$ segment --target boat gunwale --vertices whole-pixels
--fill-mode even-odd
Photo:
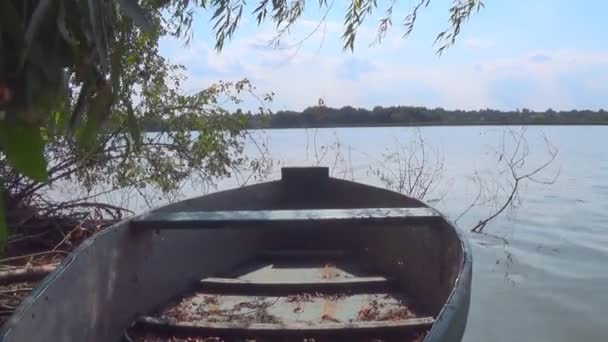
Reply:
[[[423,342],[429,342],[440,341],[447,330],[447,325],[452,322],[446,319],[454,314],[454,307],[457,306],[463,296],[469,296],[463,300],[470,301],[470,286],[472,282],[472,251],[469,242],[458,228],[458,226],[439,211],[436,210],[440,216],[454,231],[460,241],[462,252],[462,259],[461,268],[455,280],[454,285],[444,305],[435,318],[435,322],[425,338]],[[468,318],[468,307],[465,318],[465,328]],[[469,285],[467,290],[467,281]],[[426,205],[430,208],[434,207]],[[467,306],[471,305],[467,302]]]

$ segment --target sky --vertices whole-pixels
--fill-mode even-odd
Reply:
[[[605,18],[608,8],[608,0],[485,0],[485,7],[465,24],[455,45],[439,57],[433,44],[436,34],[447,28],[451,0],[432,0],[430,6],[419,13],[416,27],[409,38],[403,39],[404,28],[401,23],[418,0],[401,0],[393,13],[393,26],[382,43],[370,46],[376,35],[378,21],[391,1],[378,0],[379,8],[359,29],[354,52],[342,50],[343,17],[348,3],[344,0],[335,1],[323,24],[318,25],[326,11],[318,9],[316,0],[308,1],[304,16],[277,49],[267,43],[277,32],[270,23],[259,26],[250,14],[257,1],[253,0],[244,14],[244,19],[232,40],[227,41],[222,52],[214,51],[214,37],[209,12],[203,10],[196,12],[190,44],[169,37],[161,40],[160,53],[173,63],[185,65],[188,79],[183,85],[185,92],[200,90],[219,80],[234,81],[247,77],[256,87],[259,93],[275,92],[274,100],[269,110],[300,110],[315,105],[321,97],[327,106],[335,107],[350,106],[363,107],[408,105],[470,110],[488,108],[507,110],[526,108],[534,110],[608,109],[608,23]],[[258,108],[253,99],[245,99],[244,107]]]

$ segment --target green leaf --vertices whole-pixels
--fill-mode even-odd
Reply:
[[[88,77],[84,79],[80,91],[75,104],[72,111],[69,122],[69,129],[74,131],[82,118],[82,116],[92,88],[92,83],[89,75],[85,75]]]
[[[5,208],[4,207],[4,189],[2,186],[2,180],[0,177],[0,256],[4,250],[4,243],[8,237],[8,227],[6,223],[6,216],[4,212]]]
[[[92,101],[86,116],[86,121],[83,128],[79,131],[78,140],[84,149],[89,149],[93,147],[93,144],[96,140],[99,129],[102,123],[110,113],[112,102],[112,91],[110,85],[106,84],[100,89],[98,89],[98,93]]]
[[[68,77],[65,75],[60,62],[54,55],[45,54],[45,52],[39,45],[35,45],[30,48],[29,59],[30,64],[24,71],[27,96],[30,100],[29,104],[31,108],[30,114],[35,114],[33,121],[28,121],[22,116],[18,117],[24,121],[42,123],[47,119],[49,112],[61,109],[67,105],[68,87]]]
[[[61,136],[67,132],[68,132],[69,115],[66,114],[65,111],[53,111],[49,117],[48,125],[47,129],[50,136],[53,138]]]
[[[86,150],[90,150],[96,141],[97,133],[99,126],[97,119],[91,115],[87,115],[87,117],[83,127],[78,130],[77,139],[81,147]]]
[[[131,103],[129,102],[127,105],[128,112],[127,115],[127,126],[132,139],[137,147],[140,146],[141,142],[141,131],[133,110]]]
[[[112,87],[113,92],[115,95],[119,93],[120,89],[121,74],[123,72],[121,64],[121,55],[125,54],[125,49],[123,43],[115,43],[114,50],[110,58],[110,71]],[[128,57],[131,58],[131,56]]]
[[[4,190],[2,186],[2,181],[0,178],[0,255],[3,255],[4,245],[8,237],[8,228],[6,220],[5,210],[4,203]]]
[[[41,128],[28,125],[16,120],[12,121],[0,121],[0,147],[3,149],[6,156],[15,169],[24,175],[40,182],[46,181],[48,177],[47,170],[47,164],[44,153],[45,143],[42,137]]]

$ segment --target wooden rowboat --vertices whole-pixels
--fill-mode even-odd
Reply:
[[[3,341],[214,341],[275,341],[461,341],[466,324],[470,298],[472,260],[468,246],[451,223],[436,211],[417,200],[386,190],[329,177],[327,168],[284,168],[280,180],[212,194],[169,205],[117,224],[90,238],[74,252],[27,298],[4,326],[0,336]]]

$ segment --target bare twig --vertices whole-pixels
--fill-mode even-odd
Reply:
[[[369,174],[376,176],[388,188],[418,199],[424,199],[432,192],[436,190],[438,185],[442,178],[444,170],[444,158],[440,155],[439,151],[435,150],[429,155],[429,147],[426,143],[420,131],[421,130],[417,130],[417,135],[407,145],[396,140],[395,147],[395,152],[389,152],[384,155],[382,160],[376,161],[377,165],[370,167]],[[439,199],[444,198],[445,194],[439,196]]]
[[[473,208],[478,205],[479,200],[482,196],[482,188],[481,184],[479,184],[478,189],[478,193],[474,200],[471,202],[469,206],[462,211],[454,221],[454,223],[458,223],[459,220],[464,216]],[[478,173],[476,173],[476,179],[477,179],[479,183],[481,183],[481,179]]]
[[[556,180],[559,174],[559,170],[553,177],[546,179],[539,179],[534,176],[538,175],[554,162],[558,153],[557,149],[550,144],[546,136],[543,136],[549,158],[538,166],[527,171],[524,168],[526,161],[530,154],[529,144],[526,138],[526,128],[522,127],[519,131],[512,129],[508,129],[508,134],[503,134],[503,139],[500,151],[498,154],[498,166],[504,168],[510,176],[509,178],[510,188],[505,194],[506,198],[497,208],[494,212],[487,217],[479,221],[470,231],[479,233],[482,232],[488,223],[500,215],[508,208],[513,208],[521,203],[519,197],[519,192],[522,182],[528,181],[533,183],[546,184],[553,184]],[[507,146],[506,136],[508,136],[515,146],[509,158],[505,158],[507,151]],[[471,206],[476,205],[477,198]]]
[[[128,342],[133,342],[133,340],[130,336],[127,331],[125,331],[123,337],[124,335],[124,340],[126,340]]]
[[[56,268],[57,264],[49,264],[51,265],[35,266],[25,267],[23,268],[5,271],[0,271],[0,285],[5,284],[23,281],[37,281],[43,278],[50,273]]]
[[[321,26],[326,25],[328,15],[332,9],[334,4],[335,0],[332,0],[330,4],[327,7],[325,12],[322,17],[318,22],[316,26],[307,34],[301,39],[294,44],[288,46],[280,47],[280,49],[296,49],[294,55],[298,53],[303,44],[313,36],[321,27]],[[284,35],[289,32],[289,27],[286,29],[281,30],[269,41],[269,45],[279,49],[280,42]],[[322,45],[324,38],[324,33],[320,46]]]
[[[40,238],[48,234],[49,234],[49,230],[34,234],[20,235],[15,235],[10,238],[6,243],[8,244],[6,245],[13,244],[14,244],[22,242],[28,240]]]
[[[29,292],[33,290],[33,288],[29,287],[26,287],[22,288],[18,288],[10,290],[0,291],[0,295],[11,295],[16,293],[25,292]]]
[[[244,316],[254,314],[261,311],[265,310],[275,305],[282,297],[278,296],[274,301],[268,304],[261,305],[260,307],[252,310],[240,313],[219,313],[219,315],[226,316],[234,317],[239,316]]]
[[[78,230],[82,229],[83,224],[86,222],[86,218],[85,220],[82,220],[80,224],[73,229],[67,234],[65,236],[50,252],[57,251],[59,247],[60,247],[67,241],[72,237],[73,233],[77,231]]]
[[[56,254],[67,255],[70,253],[63,251],[57,250],[55,251],[47,251],[39,252],[23,255],[16,256],[14,257],[10,257],[2,259],[0,259],[0,263],[6,263],[12,261],[19,260],[24,258],[28,258],[38,256],[52,254]]]

